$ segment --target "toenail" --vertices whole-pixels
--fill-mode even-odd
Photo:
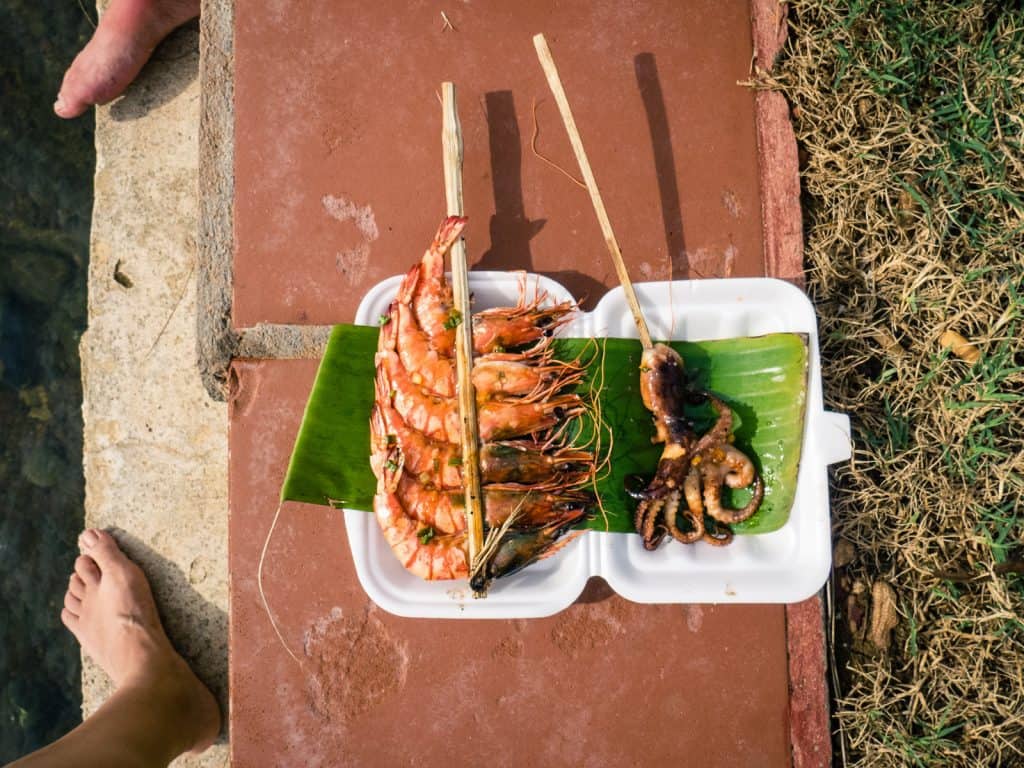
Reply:
[[[89,529],[81,533],[80,540],[81,544],[86,547],[91,547],[96,545],[99,541],[99,537],[95,530]]]

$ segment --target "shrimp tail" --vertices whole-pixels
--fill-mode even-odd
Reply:
[[[431,248],[443,254],[449,251],[452,246],[461,234],[468,222],[468,218],[464,216],[449,216],[443,220],[438,230]]]
[[[419,282],[421,265],[417,263],[409,270],[400,285],[396,298],[396,300],[404,304],[411,304],[415,293],[415,290]]]

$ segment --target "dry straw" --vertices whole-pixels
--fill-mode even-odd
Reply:
[[[854,459],[834,474],[832,498],[835,536],[843,548],[833,580],[836,756],[857,766],[1024,766],[1024,578],[1020,574],[1024,485],[1024,131],[1024,15],[1010,3],[791,2],[789,45],[773,76],[757,75],[756,87],[779,89],[790,100],[800,149],[807,248],[808,289],[819,311],[827,405],[851,415],[855,439]],[[894,607],[896,624],[871,615]]]

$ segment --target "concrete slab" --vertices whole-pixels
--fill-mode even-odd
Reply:
[[[209,399],[196,372],[196,254],[198,141],[198,27],[193,25],[172,35],[124,98],[96,112],[97,163],[88,292],[89,327],[81,342],[87,525],[109,528],[149,576],[169,637],[202,677],[216,692],[227,711],[227,477],[226,406]],[[98,667],[86,660],[83,666],[83,711],[87,716],[109,696],[110,682]],[[182,766],[215,766],[227,763],[227,747],[221,743],[199,758],[181,759]],[[131,281],[130,288],[114,280],[115,269]]]
[[[375,607],[358,585],[340,511],[291,503],[284,505],[263,566],[265,594],[287,644],[300,660],[294,661],[274,633],[257,589],[257,566],[278,502],[280,484],[316,369],[316,361],[237,361],[237,389],[231,408],[231,761],[236,768],[271,765],[534,765],[619,766],[675,764],[683,754],[694,766],[790,766],[785,620],[783,606],[656,606],[633,604],[617,596],[601,580],[592,580],[579,602],[552,618],[526,621],[428,621],[396,618]]]

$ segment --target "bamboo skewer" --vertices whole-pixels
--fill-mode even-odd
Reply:
[[[471,573],[483,545],[483,521],[476,400],[471,378],[473,356],[471,310],[465,242],[460,236],[451,248],[452,279],[455,309],[461,319],[455,329],[456,374],[461,430],[462,458],[462,473],[465,486],[465,511],[467,527],[470,568]],[[464,216],[462,178],[463,146],[461,128],[458,116],[455,86],[450,82],[443,82],[442,88],[443,129],[442,134],[444,172],[447,216]]]
[[[631,310],[643,346],[646,350],[652,347],[652,341],[636,295],[627,271],[605,207],[595,179],[550,50],[543,34],[536,34],[533,39],[539,60],[559,109],[599,222],[606,244],[611,255],[628,304]]]

